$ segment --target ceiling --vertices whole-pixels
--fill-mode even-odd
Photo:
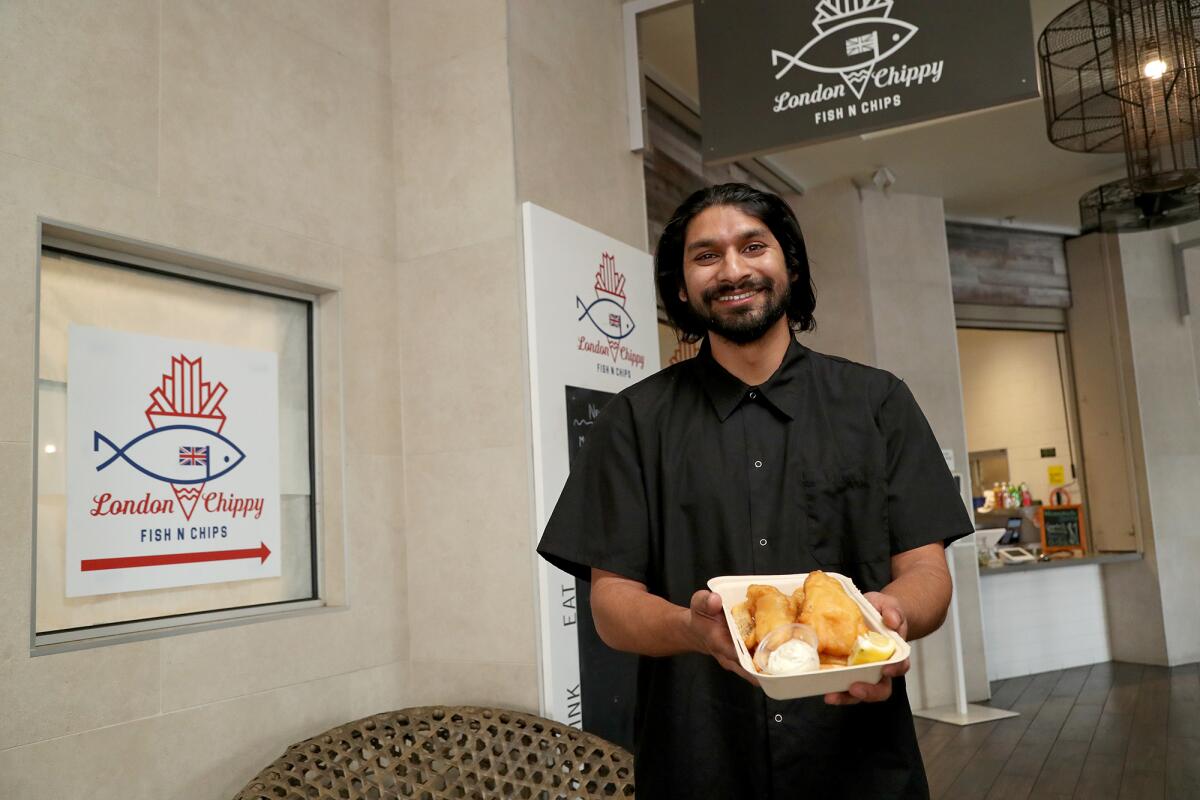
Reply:
[[[948,218],[1076,233],[1079,225],[1078,197],[1103,183],[1125,177],[1123,154],[1092,155],[1067,152],[1048,142],[1041,100],[1036,99],[883,132],[779,152],[761,159],[798,187],[812,187],[843,178],[867,179],[881,167],[887,167],[896,178],[893,191],[943,197]],[[681,102],[700,112],[694,31],[691,2],[639,16],[639,45],[646,75]],[[1074,0],[1030,0],[1034,36]]]

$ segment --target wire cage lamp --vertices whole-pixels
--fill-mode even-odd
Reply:
[[[1141,214],[1143,228],[1165,224],[1168,209],[1176,211],[1170,225],[1182,221],[1170,194],[1200,182],[1200,24],[1200,0],[1080,0],[1057,17],[1043,30],[1038,46],[1048,134],[1052,143],[1069,150],[1088,153],[1124,152],[1128,179],[1087,194],[1083,200],[1103,210],[1106,198],[1132,204]]]

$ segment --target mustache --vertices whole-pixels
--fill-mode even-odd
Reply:
[[[770,292],[774,289],[774,284],[770,279],[760,276],[747,276],[736,283],[727,281],[705,290],[702,295],[705,302],[712,303],[719,295],[748,291],[762,290]]]

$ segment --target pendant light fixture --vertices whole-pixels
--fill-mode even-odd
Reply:
[[[1130,229],[1173,225],[1200,216],[1194,187],[1200,180],[1200,0],[1080,0],[1054,19],[1041,35],[1038,48],[1049,139],[1067,150],[1092,153],[1124,152],[1128,179],[1098,188],[1080,200],[1085,229]]]

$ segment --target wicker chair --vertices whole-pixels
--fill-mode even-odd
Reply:
[[[563,800],[634,797],[633,758],[627,751],[594,735],[532,715],[507,710],[475,707],[418,707],[373,715],[338,727],[291,746],[247,784],[234,800],[389,800],[409,797],[418,800],[517,798],[532,800]]]

